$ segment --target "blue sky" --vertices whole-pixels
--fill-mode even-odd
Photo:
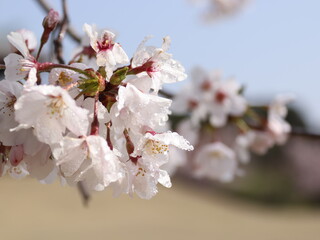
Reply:
[[[108,28],[117,32],[119,41],[130,57],[142,39],[146,36],[151,34],[155,37],[151,43],[160,45],[162,37],[168,35],[172,38],[171,54],[185,66],[187,72],[194,66],[199,65],[209,70],[220,69],[226,77],[234,76],[242,83],[246,85],[246,94],[251,100],[268,98],[278,93],[294,93],[297,97],[295,105],[303,111],[314,128],[320,131],[320,110],[318,110],[320,81],[320,34],[319,30],[320,16],[320,1],[314,0],[295,1],[291,0],[254,0],[244,11],[235,17],[212,24],[203,24],[199,16],[202,11],[187,0],[119,0],[115,1],[99,0],[84,1],[80,0],[69,0],[70,19],[73,25],[80,33],[84,22],[97,24],[101,28]],[[25,28],[32,30],[40,36],[42,28],[41,24],[44,14],[33,0],[12,0],[1,2],[2,13],[0,17],[1,38],[5,38],[5,34],[10,30]],[[49,1],[60,10],[59,1]],[[174,91],[180,88],[182,83],[170,88]],[[67,53],[71,53],[70,41]]]

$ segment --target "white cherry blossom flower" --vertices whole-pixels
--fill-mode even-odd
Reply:
[[[276,143],[279,144],[283,144],[286,142],[288,135],[291,131],[291,127],[289,123],[283,119],[286,117],[287,113],[287,109],[286,105],[291,102],[293,101],[294,97],[291,95],[278,95],[270,105],[269,107],[268,114],[268,129],[274,137]]]
[[[24,90],[21,96],[17,101],[15,105],[15,118],[19,123],[18,129],[23,129],[34,128],[34,133],[40,141],[49,144],[57,143],[61,140],[63,135],[67,129],[78,136],[85,135],[87,132],[89,122],[88,121],[88,110],[78,107],[75,102],[65,90],[57,86],[35,86]]]
[[[55,68],[50,71],[49,78],[48,80],[49,84],[62,87],[62,88],[67,89],[69,93],[72,98],[76,98],[77,97],[76,101],[79,106],[82,104],[83,100],[83,95],[80,94],[81,91],[77,88],[78,83],[82,80],[83,75],[79,73],[72,70],[61,68]],[[73,63],[69,66],[83,70],[87,69],[88,68],[85,64],[81,63]]]
[[[106,71],[108,80],[110,78],[115,68],[118,64],[128,64],[129,60],[126,54],[120,45],[120,44],[114,42],[115,34],[111,32],[106,30],[102,32],[100,36],[98,36],[98,33],[95,28],[96,27],[85,24],[83,28],[85,32],[86,32],[90,39],[90,44],[96,53],[97,63],[98,66],[105,66]]]
[[[243,96],[240,94],[241,86],[233,79],[229,79],[225,81],[222,81],[219,73],[215,71],[211,73],[208,73],[198,67],[192,71],[192,81],[176,97],[172,108],[175,113],[181,114],[191,112],[191,120],[193,125],[197,125],[209,118],[210,124],[216,127],[221,127],[225,125],[229,115],[234,116],[239,116],[243,114],[247,107],[247,103]]]
[[[131,64],[133,68],[140,68],[148,74],[152,79],[152,87],[156,93],[162,88],[162,83],[172,83],[184,80],[187,76],[183,67],[178,61],[172,59],[172,55],[166,52],[169,48],[171,42],[170,37],[166,36],[163,40],[162,48],[158,48],[151,46],[144,46],[149,37],[145,38],[143,42],[139,46],[136,52],[133,57]]]
[[[8,35],[8,39],[11,44],[21,53],[21,55],[14,53],[9,54],[8,56],[4,58],[5,66],[6,64],[5,75],[7,80],[14,81],[25,79],[28,75],[32,68],[36,70],[37,66],[37,62],[35,58],[30,54],[28,47],[24,38],[22,34],[18,32],[12,32]]]
[[[198,86],[196,86],[191,83],[189,83],[182,88],[181,91],[176,94],[172,103],[172,104],[171,108],[174,113],[180,115],[184,115],[190,113],[191,113],[191,117],[193,117],[196,119],[201,118],[201,119],[206,117],[206,111],[201,111],[205,114],[201,114],[199,110],[197,109],[199,108],[203,92],[197,92],[197,90]],[[197,111],[197,113],[193,112]],[[192,121],[195,122],[197,121]]]
[[[187,151],[193,150],[193,148],[188,141],[178,134],[174,132],[157,133],[153,132],[147,132],[140,140],[136,147],[135,152],[130,155],[130,161],[125,161],[126,171],[127,172],[126,176],[127,180],[121,179],[122,186],[125,182],[128,186],[122,189],[126,190],[130,194],[136,192],[139,197],[146,199],[150,199],[158,192],[157,187],[157,182],[168,188],[172,186],[169,175],[165,170],[161,169],[162,166],[169,161],[169,148],[173,146]]]
[[[271,148],[275,145],[275,141],[273,136],[270,132],[266,131],[262,131],[254,130],[249,133],[250,134],[252,134],[253,139],[250,145],[250,150],[256,153],[261,155],[264,154]]]
[[[140,156],[149,159],[148,161],[152,161],[156,162],[160,166],[167,162],[169,159],[168,150],[169,152],[169,146],[174,146],[184,150],[190,151],[193,150],[193,147],[186,139],[175,132],[167,131],[168,132],[160,133],[152,132],[148,132],[142,137],[137,145],[135,152],[134,151],[133,156]]]
[[[51,69],[49,76],[49,83],[53,85],[64,87],[66,87],[77,82],[81,80],[82,75],[72,70],[61,68],[56,68],[52,70]],[[74,67],[83,70],[89,67],[82,63],[74,63],[69,65],[72,67]]]
[[[195,158],[196,170],[195,168],[194,175],[197,177],[206,177],[213,180],[218,180],[222,182],[228,182],[232,181],[237,173],[238,169],[238,165],[234,151],[225,145],[220,142],[211,143],[204,146],[200,149]]]
[[[235,139],[234,150],[237,156],[237,157],[241,163],[248,163],[250,160],[250,147],[253,146],[256,137],[257,137],[255,132],[253,131],[248,131],[248,132],[238,135]]]
[[[156,127],[160,126],[164,126],[166,121],[168,120],[169,109],[171,102],[171,100],[159,97],[155,95],[147,94],[140,91],[135,87],[129,83],[125,87],[121,86],[118,92],[117,102],[113,105],[110,112],[113,125],[116,131],[122,134],[124,129],[130,129],[135,132],[141,132],[141,130],[145,130],[153,129],[157,130]]]
[[[235,80],[231,79],[223,82],[216,82],[213,88],[213,92],[211,103],[208,107],[209,119],[210,123],[214,126],[220,127],[226,125],[228,115],[235,116],[239,116],[244,113],[247,107],[247,103],[243,96],[239,94],[241,87]]]
[[[132,183],[133,191],[141,198],[146,199],[150,199],[157,194],[158,190],[157,187],[157,183],[159,183],[165,187],[169,188],[172,186],[170,178],[167,172],[161,169],[156,165],[154,165],[150,162],[144,162],[140,159],[136,165],[131,164]]]
[[[194,2],[199,2],[206,3],[205,6],[206,11],[202,14],[204,21],[209,22],[214,22],[219,20],[223,18],[229,17],[239,12],[247,5],[250,0],[191,0]]]
[[[107,187],[112,182],[119,180],[122,176],[120,169],[120,162],[117,155],[108,147],[106,140],[99,136],[92,136],[80,138],[65,137],[60,143],[59,146],[55,146],[53,150],[53,154],[59,166],[63,176],[71,183],[75,183],[81,181],[83,181],[89,189],[100,191]]]

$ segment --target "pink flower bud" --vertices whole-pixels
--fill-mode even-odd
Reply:
[[[51,31],[55,28],[59,21],[59,13],[56,11],[52,9],[51,9],[48,14],[44,19],[43,22],[43,26],[44,28],[49,30]]]
[[[18,146],[13,146],[10,151],[9,155],[9,159],[12,166],[16,166],[23,160],[24,154],[23,145],[16,145]]]

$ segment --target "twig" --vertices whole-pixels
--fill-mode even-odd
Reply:
[[[99,128],[98,111],[99,94],[99,92],[97,92],[94,98],[94,105],[93,116],[93,120],[91,124],[91,131],[90,135],[99,135]]]
[[[90,195],[86,188],[85,187],[83,183],[83,181],[82,183],[81,181],[77,183],[78,190],[81,196],[84,206],[86,206],[87,208],[90,199]]]
[[[89,77],[87,78],[92,78],[92,74],[90,74],[90,72],[74,67],[73,67],[69,65],[60,64],[56,64],[49,62],[44,62],[46,63],[41,63],[40,67],[41,68],[37,70],[40,72],[50,72],[52,69],[57,68],[68,69],[78,73],[83,74],[83,75]]]
[[[313,133],[309,132],[302,128],[296,128],[294,127],[291,132],[291,135],[296,136],[298,136],[307,137],[320,139],[320,134]]]
[[[169,93],[163,90],[159,90],[159,94],[167,98],[172,99],[174,96],[174,94]]]
[[[2,70],[6,69],[6,66],[2,64],[0,64],[0,70]]]
[[[69,25],[68,27],[67,25],[67,32],[70,37],[75,41],[78,43],[82,42],[81,41],[81,39],[79,35],[75,30],[74,28]],[[46,0],[35,0],[41,7],[46,13],[48,13],[52,7],[48,4]]]
[[[65,62],[63,59],[63,51],[62,42],[68,27],[69,21],[67,11],[67,7],[66,0],[62,0],[63,10],[63,19],[61,23],[60,24],[60,28],[59,33],[57,37],[54,41],[55,52],[57,59],[60,64],[64,64]]]

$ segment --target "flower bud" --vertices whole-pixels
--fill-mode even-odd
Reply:
[[[41,39],[41,44],[42,46],[48,41],[50,33],[54,30],[57,25],[59,21],[59,16],[58,12],[52,9],[51,9],[48,14],[44,19],[42,24],[44,28],[44,30]]]
[[[24,154],[23,145],[16,145],[18,146],[13,146],[10,151],[9,155],[9,159],[12,166],[16,166],[23,160]]]
[[[59,21],[59,13],[56,11],[52,9],[51,9],[48,14],[44,19],[42,24],[45,29],[50,31],[50,32],[55,29],[55,28]]]

